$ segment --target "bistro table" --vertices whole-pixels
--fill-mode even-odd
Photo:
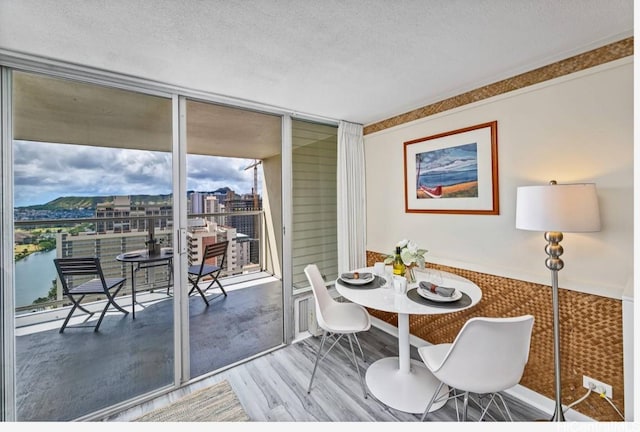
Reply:
[[[468,279],[448,272],[438,271],[441,278],[440,286],[456,288],[462,293],[462,298],[456,302],[446,303],[436,303],[422,298],[415,292],[419,282],[423,280],[429,280],[429,272],[415,271],[417,282],[408,285],[406,293],[396,294],[392,284],[380,275],[376,275],[376,279],[381,278],[381,282],[370,286],[362,285],[350,285],[337,278],[335,285],[338,293],[350,301],[370,308],[398,314],[398,357],[388,357],[378,360],[369,366],[366,373],[366,382],[371,394],[380,401],[393,408],[405,412],[418,414],[423,413],[431,397],[437,388],[439,381],[432,375],[421,361],[410,358],[409,321],[409,314],[427,315],[457,312],[475,306],[481,299],[482,293],[479,287]],[[431,411],[438,409],[444,405],[446,400],[432,406]],[[354,270],[360,272],[373,272],[373,267]],[[445,395],[449,390],[444,385],[439,395]]]
[[[148,249],[142,249],[124,253],[116,256],[116,260],[125,263],[131,263],[131,280],[132,302],[132,318],[135,319],[136,292],[135,285],[135,272],[142,269],[167,265],[171,270],[173,255],[173,248],[162,248],[158,254],[151,254],[150,256]],[[171,283],[171,279],[168,280],[168,287]]]

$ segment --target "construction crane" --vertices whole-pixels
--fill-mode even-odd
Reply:
[[[258,203],[257,184],[258,170],[257,166],[261,164],[263,162],[260,160],[254,160],[254,162],[250,165],[245,168],[245,171],[251,168],[254,168],[254,176],[252,192],[253,196],[253,204],[254,210],[258,208]]]

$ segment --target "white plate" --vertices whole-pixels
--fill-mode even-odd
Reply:
[[[447,297],[439,295],[440,294],[433,293],[418,286],[417,292],[420,296],[426,299],[437,302],[451,302],[459,300],[462,296],[462,292],[456,289],[451,297]]]
[[[129,252],[131,253],[127,253],[123,254],[123,257],[126,258],[133,258],[141,256],[142,255],[138,252]]]
[[[363,279],[364,278],[354,279],[348,279],[340,277],[339,279],[343,282],[347,284],[354,285],[362,285],[373,282],[375,279],[375,275],[371,274],[370,273],[370,277]]]

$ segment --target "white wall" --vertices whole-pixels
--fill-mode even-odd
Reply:
[[[559,274],[559,287],[618,298],[633,279],[633,59],[626,58],[597,67],[365,136],[367,204],[367,250],[389,253],[400,239],[409,238],[428,250],[427,261],[497,275],[550,285],[550,271],[546,270],[543,233],[515,230],[515,189],[522,185],[545,184],[554,179],[560,183],[595,182],[598,190],[602,224],[601,232],[580,234],[565,233],[563,242],[565,267]],[[404,213],[403,142],[493,120],[498,122],[499,197],[500,215],[469,215]]]

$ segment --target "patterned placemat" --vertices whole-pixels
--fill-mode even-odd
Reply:
[[[472,303],[471,299],[466,293],[462,292],[462,297],[458,300],[451,302],[439,302],[426,299],[419,295],[416,288],[408,290],[407,294],[408,298],[420,304],[435,307],[449,309],[455,309],[468,306]]]

